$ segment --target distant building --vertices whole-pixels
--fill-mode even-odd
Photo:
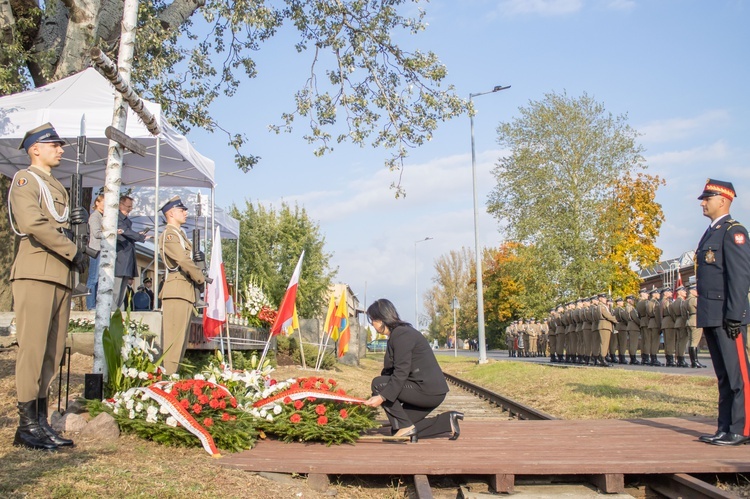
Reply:
[[[667,260],[660,262],[654,266],[639,271],[639,275],[641,282],[640,290],[649,290],[654,288],[673,287],[678,280],[678,274],[681,278],[684,285],[694,282],[695,278],[694,257],[695,251],[689,251],[684,253],[678,258]]]

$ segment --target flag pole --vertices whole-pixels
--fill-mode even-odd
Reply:
[[[303,341],[301,333],[301,328],[297,328],[298,335],[299,337],[299,341],[301,360],[303,370],[306,370],[306,361],[303,348]]]
[[[233,369],[232,352],[231,348],[230,335],[229,324],[228,319],[226,323],[225,321],[225,326],[227,346],[227,356],[230,369]],[[223,342],[222,340],[222,344],[223,346]]]
[[[258,371],[262,370],[262,366],[268,352],[271,340],[273,336],[269,329],[269,336],[261,356],[260,360],[258,364]]]

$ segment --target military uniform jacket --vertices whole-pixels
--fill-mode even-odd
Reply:
[[[683,329],[686,325],[687,314],[686,310],[683,316],[683,305],[684,301],[682,297],[677,297],[670,305],[670,314],[674,321],[674,327],[677,329]]]
[[[613,314],[617,320],[616,329],[619,331],[627,331],[627,322],[628,324],[627,314],[624,307],[617,307],[613,309]]]
[[[201,270],[192,260],[192,246],[183,230],[172,225],[167,225],[164,232],[159,237],[159,249],[168,273],[163,288],[160,292],[160,299],[180,298],[194,303],[195,297],[194,285],[204,284],[205,278]]]
[[[637,332],[640,330],[640,325],[641,319],[635,307],[629,303],[627,303],[624,308],[628,323],[627,328],[628,331]]]
[[[748,325],[748,292],[750,288],[750,243],[747,230],[729,215],[708,229],[699,243],[695,256],[697,293],[697,327],[714,327],[721,326],[724,319],[737,321]]]
[[[657,329],[661,329],[661,324],[662,320],[661,313],[661,308],[658,301],[655,299],[650,299],[647,303],[646,309],[648,317],[648,328]]]
[[[635,308],[639,317],[639,326],[643,328],[648,327],[648,314],[647,312],[648,300],[639,300],[636,304]]]
[[[661,327],[664,329],[670,329],[674,328],[674,319],[670,312],[670,308],[672,301],[664,297],[661,302],[661,317],[662,315]]]
[[[583,319],[582,331],[589,331],[595,329],[595,320],[593,316],[593,311],[592,306],[589,306],[582,308],[582,312],[581,315]]]
[[[690,295],[684,302],[685,306],[688,316],[686,324],[689,327],[696,327],[697,301],[697,296]]]
[[[55,283],[69,288],[73,287],[70,265],[77,252],[76,244],[59,230],[69,228],[68,220],[61,222],[56,221],[44,200],[41,200],[39,182],[30,172],[34,172],[49,189],[56,212],[62,216],[68,204],[68,196],[66,190],[55,177],[32,165],[28,169],[17,172],[12,181],[9,197],[12,219],[17,230],[25,235],[21,236],[18,251],[11,272],[11,281],[18,279],[30,279]]]
[[[594,325],[596,330],[604,330],[613,331],[613,327],[617,322],[617,320],[611,312],[608,306],[602,302],[597,305],[592,306],[594,318],[596,321]]]
[[[564,314],[557,313],[554,319],[555,325],[556,326],[555,333],[557,335],[564,335],[565,333]]]
[[[388,340],[384,360],[384,365],[381,375],[390,376],[390,380],[379,394],[389,401],[396,401],[407,381],[418,386],[423,393],[431,395],[446,394],[449,389],[443,373],[426,338],[419,331],[408,325],[402,325],[397,327],[392,331]]]

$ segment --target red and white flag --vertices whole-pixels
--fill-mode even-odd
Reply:
[[[301,254],[287,289],[279,307],[278,314],[276,319],[271,329],[271,336],[278,335],[292,325],[294,314],[296,296],[304,253],[304,249]]]
[[[203,324],[204,336],[208,340],[221,334],[221,329],[227,320],[227,313],[233,313],[233,301],[227,285],[225,267],[223,262],[221,244],[220,229],[217,225],[214,238],[208,275],[213,281],[206,285],[204,299],[208,304],[203,313]]]

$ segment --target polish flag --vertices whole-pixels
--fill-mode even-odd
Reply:
[[[285,294],[280,304],[277,317],[271,329],[271,336],[277,335],[284,331],[292,325],[294,316],[296,296],[303,258],[304,256],[304,249],[297,264]]]
[[[203,329],[205,338],[208,340],[221,334],[221,330],[227,319],[227,313],[234,313],[233,301],[227,285],[225,267],[223,262],[222,255],[220,229],[217,225],[214,238],[208,275],[213,281],[209,284],[207,283],[205,291],[204,298],[208,305],[203,312]]]

